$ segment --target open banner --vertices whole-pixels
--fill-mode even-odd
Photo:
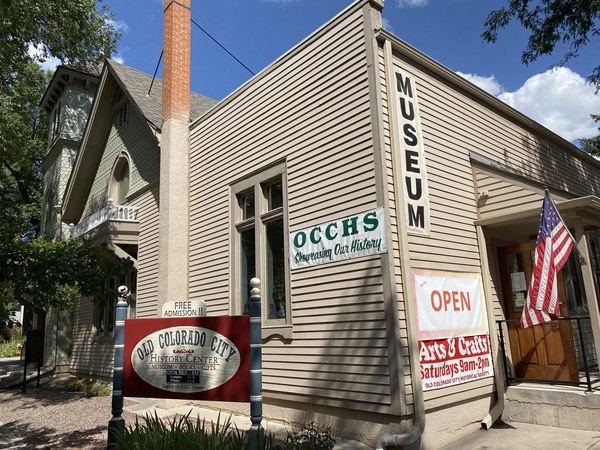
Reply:
[[[465,273],[432,271],[413,269],[412,272],[417,314],[418,336],[420,340],[445,338],[457,336],[469,336],[489,333],[488,328],[481,277],[479,273]]]
[[[493,368],[486,309],[480,273],[466,273],[413,269],[412,273],[415,305],[417,312],[417,324],[420,359],[420,370],[424,391],[452,386],[479,379],[493,376]]]

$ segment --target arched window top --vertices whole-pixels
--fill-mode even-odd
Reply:
[[[109,183],[109,188],[108,197],[112,199],[114,204],[124,204],[130,185],[130,167],[129,156],[126,152],[122,152],[117,158],[113,166],[111,177]]]

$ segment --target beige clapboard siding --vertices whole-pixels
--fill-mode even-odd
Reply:
[[[451,97],[459,97],[458,93],[447,89],[441,94],[438,81],[428,72],[406,60],[402,61],[395,59],[395,69],[405,74],[411,73],[415,76],[417,98],[423,133],[428,182],[430,211],[430,236],[409,235],[408,240],[412,268],[444,270],[461,272],[465,271],[479,273],[481,264],[475,229],[473,222],[477,217],[474,189],[469,153],[473,143],[469,132],[464,131],[464,125],[456,122],[466,119],[452,110],[462,101]],[[437,394],[425,393],[426,409],[441,405],[436,403],[437,395],[441,395],[442,403],[465,400],[483,395],[478,389],[471,391],[471,383],[443,389]],[[493,378],[482,380],[483,389],[490,391],[493,382]],[[407,392],[413,392],[408,375],[405,379]],[[407,352],[404,364],[409,364]],[[388,123],[385,130],[389,134]],[[398,191],[403,192],[403,185]]]
[[[89,365],[89,353],[88,344],[93,328],[93,306],[89,300],[85,299],[77,299],[74,304],[72,332],[72,343],[71,370],[75,372],[80,372]]]
[[[534,205],[541,205],[543,198],[540,186],[534,192],[533,187],[525,185],[524,182],[517,182],[507,179],[487,170],[475,167],[475,173],[478,192],[486,192],[489,196],[484,204],[480,208],[480,213],[482,217],[492,216],[509,212],[515,210],[530,208]],[[558,193],[553,193],[554,200],[558,202],[569,199],[569,196]]]
[[[581,196],[590,190],[589,182],[594,192],[598,192],[599,163],[587,159],[573,158],[573,153],[523,128],[513,120],[490,109],[479,107],[479,101],[473,100],[470,96],[465,96],[465,101],[454,105],[458,114],[464,116],[464,120],[459,120],[468,136],[473,143],[470,148],[476,152],[514,168],[536,181],[565,189]]]
[[[73,339],[70,369],[72,373],[97,377],[108,377],[112,375],[113,360],[114,354],[114,342],[108,338],[98,338],[95,336],[94,317],[94,305],[89,299],[80,299],[76,301],[74,308]]]
[[[400,169],[394,167],[391,143],[390,120],[388,98],[388,90],[383,50],[380,45],[378,53],[379,80],[381,91],[383,128],[384,136],[383,143],[385,147],[386,161],[387,189],[392,240],[390,247],[393,255],[395,288],[397,292],[401,351],[401,364],[404,376],[403,381],[407,410],[407,414],[412,414],[414,410],[412,387],[412,369],[410,364],[407,325],[407,318],[404,301],[403,276],[401,267],[400,240],[398,233],[398,220],[405,220],[404,216],[399,217],[396,208],[396,187],[394,181],[394,171]],[[411,282],[407,276],[407,282]]]
[[[209,313],[228,310],[230,289],[230,205],[229,184],[269,165],[285,160],[288,192],[288,230],[299,229],[357,214],[376,207],[370,107],[361,9],[351,9],[335,25],[321,30],[219,105],[192,126],[191,140],[190,239],[190,297],[199,296],[207,300]],[[293,339],[284,344],[277,339],[268,340],[263,347],[264,392],[266,396],[278,396],[303,401],[318,398],[319,404],[371,411],[388,412],[391,404],[380,261],[379,256],[332,263],[290,272]]]
[[[157,313],[158,289],[158,243],[159,223],[158,216],[159,212],[158,201],[158,186],[155,186],[143,194],[133,202],[138,208],[139,232],[138,257],[137,300],[137,317],[156,317]]]

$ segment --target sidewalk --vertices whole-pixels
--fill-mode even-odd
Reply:
[[[585,431],[513,422],[498,422],[488,430],[479,430],[437,450],[498,450],[502,449],[521,450],[549,449],[554,448],[564,450],[586,450],[591,449],[600,450],[600,431]]]
[[[558,448],[562,450],[600,450],[600,431],[586,431],[542,426],[515,422],[510,423],[498,422],[489,430],[479,430],[438,449],[429,448],[424,450],[533,450],[551,448]],[[139,403],[124,408],[126,410],[143,416],[147,414],[165,417],[176,414],[189,414],[193,417],[198,416],[207,420],[217,422],[219,412],[191,406],[178,406],[166,410],[155,407],[155,401],[151,399],[137,399]],[[358,442],[344,439],[336,443],[334,450],[372,450],[372,448]],[[262,425],[265,429],[281,436],[285,437],[288,430],[280,423],[263,420]],[[232,416],[231,420],[240,429],[249,429],[251,423],[248,417]],[[219,420],[223,422],[223,415]]]
[[[498,422],[489,430],[479,430],[440,448],[423,448],[427,450],[533,450],[551,448],[559,448],[563,450],[600,450],[600,431],[585,431],[550,427],[512,422],[508,423]],[[142,416],[155,414],[159,417],[169,417],[178,414],[190,414],[192,418],[197,416],[208,421],[216,422],[220,415],[217,411],[190,406],[174,406],[164,409],[156,406],[164,403],[154,399],[128,398],[124,411]],[[22,441],[22,437],[13,435],[0,422],[0,450],[13,450],[26,448]],[[339,440],[334,448],[336,450],[372,450],[372,448],[358,442],[349,440]],[[263,420],[262,425],[266,430],[285,437],[289,429],[279,422]],[[246,416],[232,416],[231,421],[241,430],[250,429],[250,419]],[[19,369],[19,362],[17,358],[2,361],[3,365]],[[220,420],[222,423],[225,418],[222,413]],[[48,378],[45,383],[54,382]]]
[[[600,450],[600,431],[587,431],[548,427],[544,426],[513,422],[509,423],[498,422],[489,430],[479,430],[452,443],[437,449],[428,448],[424,450],[533,450],[551,448],[558,448],[562,450]],[[156,408],[154,399],[136,399],[137,403],[124,407],[125,410],[141,416],[156,414],[160,418],[189,413],[193,417],[198,416],[209,421],[216,422],[219,417],[219,413],[215,411],[191,406],[177,406],[167,409]],[[12,436],[0,422],[0,450],[15,450],[25,448],[18,437]],[[336,443],[334,450],[372,450],[372,448],[355,441],[343,439]],[[288,430],[281,423],[263,420],[262,425],[269,431],[284,437]],[[249,417],[237,416],[231,416],[232,423],[240,429],[248,429],[250,425]],[[221,416],[221,423],[225,417]]]

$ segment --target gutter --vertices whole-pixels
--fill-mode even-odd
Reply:
[[[490,272],[485,235],[481,225],[476,225],[477,238],[478,242],[482,273],[482,280],[485,296],[488,327],[490,334],[491,347],[493,351],[493,356],[492,358],[497,397],[497,402],[481,422],[481,429],[488,430],[496,420],[500,418],[503,412],[505,403],[504,367],[501,363],[502,359],[501,350],[499,346],[497,334],[494,327],[495,322],[494,311],[494,307],[492,299],[491,287],[489,281],[489,276]]]
[[[392,434],[384,434],[378,438],[375,450],[383,450],[390,446],[407,446],[419,440],[425,428],[426,423],[423,390],[422,382],[419,371],[420,363],[416,322],[416,314],[414,302],[414,291],[412,281],[410,255],[408,241],[408,233],[407,226],[404,220],[398,219],[397,224],[397,229],[399,241],[400,262],[403,285],[404,301],[411,372],[411,381],[414,411],[412,427],[406,433]],[[398,113],[392,89],[388,89],[388,103],[390,111],[390,129],[392,150],[400,147],[399,141],[400,137],[394,125],[398,122]],[[389,39],[384,39],[383,43],[384,49],[386,80],[392,80],[393,70],[392,45]],[[397,151],[392,151],[393,174],[394,186],[402,186],[399,174],[399,169],[401,165]],[[406,211],[405,197],[397,192],[395,196],[395,205],[396,211]]]

